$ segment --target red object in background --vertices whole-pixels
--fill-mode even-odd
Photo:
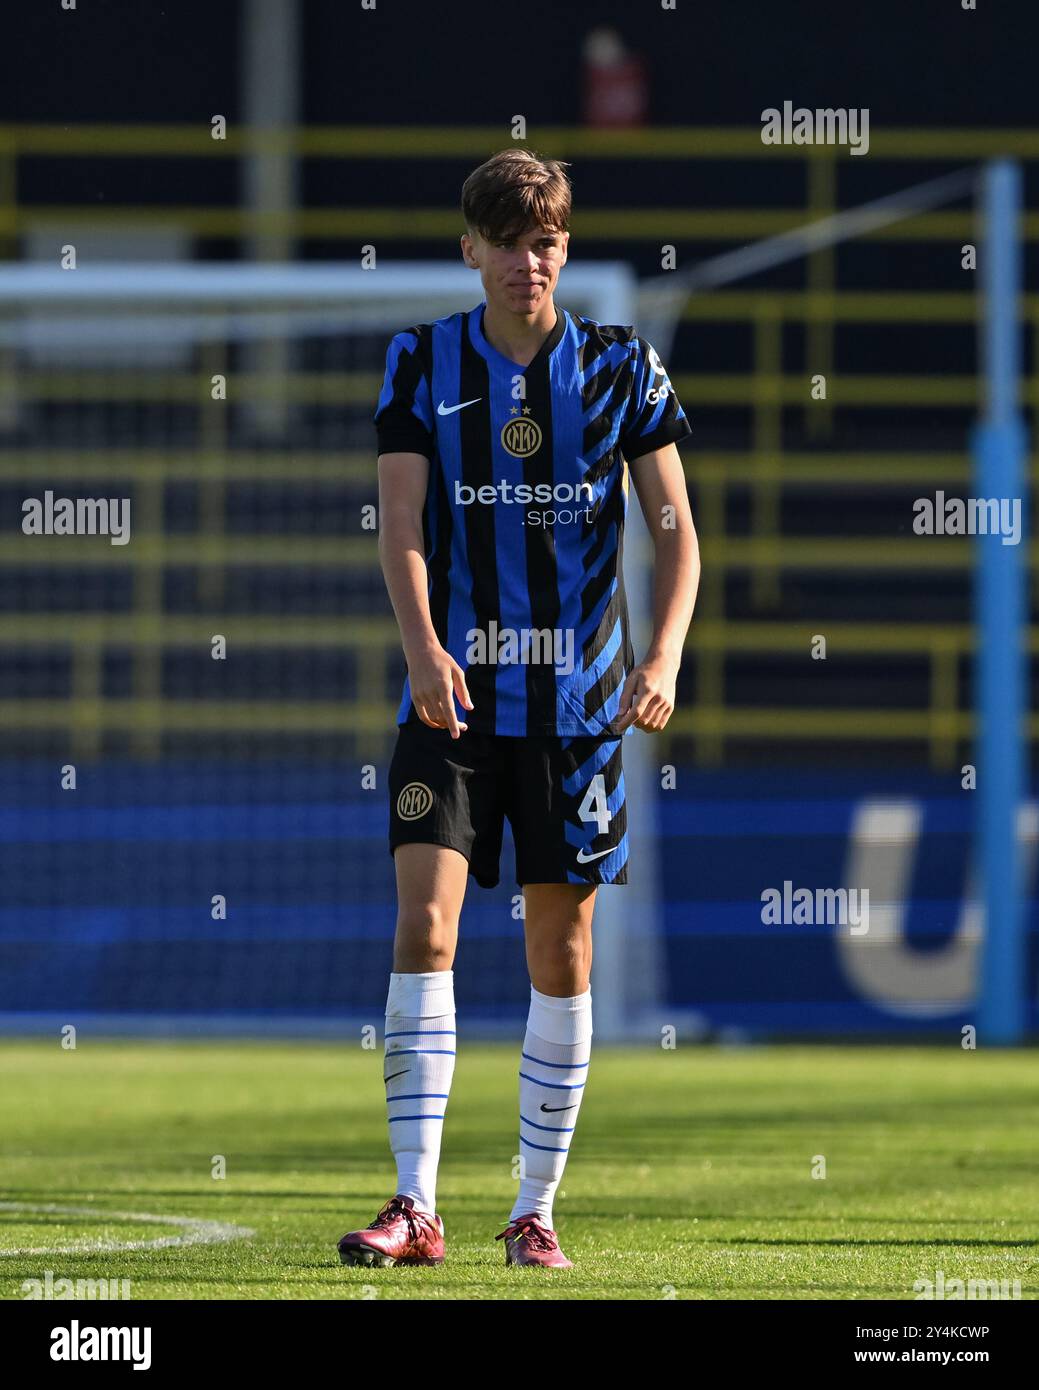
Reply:
[[[640,54],[627,52],[620,36],[614,29],[596,29],[587,36],[584,47],[584,95],[583,124],[595,127],[632,127],[646,124],[648,117],[649,82],[646,61]]]

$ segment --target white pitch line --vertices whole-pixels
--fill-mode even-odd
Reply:
[[[0,1211],[48,1213],[66,1215],[89,1215],[140,1224],[155,1224],[185,1228],[185,1235],[169,1236],[150,1241],[114,1241],[104,1240],[82,1241],[60,1246],[0,1248],[0,1258],[33,1255],[72,1254],[159,1249],[213,1243],[251,1237],[257,1233],[252,1228],[203,1219],[110,1210],[92,1206],[19,1202],[0,1202]]]

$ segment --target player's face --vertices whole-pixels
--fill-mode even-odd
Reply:
[[[512,240],[488,241],[479,236],[463,239],[469,242],[467,262],[479,268],[487,302],[516,314],[535,315],[554,292],[561,268],[566,263],[569,234],[535,228]]]

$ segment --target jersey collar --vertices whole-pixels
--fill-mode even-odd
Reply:
[[[515,372],[525,372],[538,365],[554,351],[563,337],[566,330],[566,310],[556,305],[556,323],[543,342],[534,358],[525,368],[503,355],[488,342],[483,332],[483,317],[487,301],[483,302],[469,313],[469,326],[471,339],[478,352],[487,360],[492,363],[504,364]]]

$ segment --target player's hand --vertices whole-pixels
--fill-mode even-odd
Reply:
[[[622,691],[615,727],[623,733],[631,723],[637,728],[649,732],[659,732],[665,727],[674,709],[678,662],[663,658],[641,662],[629,674]]]
[[[466,685],[464,672],[451,655],[440,644],[431,644],[414,653],[406,653],[412,701],[421,720],[430,727],[450,729],[452,739],[457,739],[468,726],[457,719],[454,702],[455,693],[464,707],[470,710],[474,708]]]

